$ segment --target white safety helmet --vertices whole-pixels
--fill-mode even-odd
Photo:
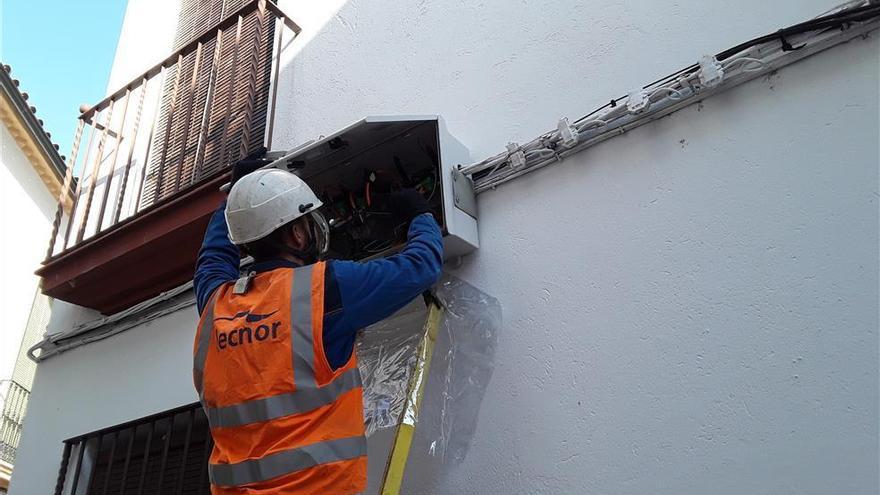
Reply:
[[[284,170],[272,168],[257,170],[239,179],[229,191],[225,213],[230,239],[236,246],[255,241],[265,237],[280,227],[310,213],[315,221],[315,241],[320,255],[327,251],[329,240],[329,228],[323,216],[317,211],[323,204],[307,184],[299,177]]]

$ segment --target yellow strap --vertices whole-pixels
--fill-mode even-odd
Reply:
[[[386,469],[382,487],[380,491],[381,495],[399,495],[409,454],[415,430],[415,420],[419,412],[423,396],[443,311],[436,303],[432,302],[429,307],[429,311],[425,324],[425,333],[419,346],[417,362],[408,386],[406,403],[404,409],[404,417],[397,429],[394,442]]]

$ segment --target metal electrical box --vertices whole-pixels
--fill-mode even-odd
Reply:
[[[478,247],[477,213],[472,181],[458,172],[458,166],[469,163],[469,152],[461,143],[449,134],[440,116],[371,116],[354,123],[330,135],[300,146],[272,164],[295,173],[306,181],[324,203],[320,211],[328,220],[331,228],[330,257],[357,260],[388,254],[399,248],[406,240],[406,225],[395,225],[388,210],[388,199],[393,191],[403,188],[415,188],[426,197],[444,234],[444,258],[464,255]]]

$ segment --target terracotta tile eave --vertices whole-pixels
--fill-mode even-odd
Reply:
[[[53,197],[62,197],[62,179],[59,175],[57,167],[53,166],[50,158],[26,124],[24,119],[16,109],[6,92],[0,92],[0,121],[9,131],[16,143],[37,173],[41,180]],[[69,211],[71,199],[68,195],[65,202],[65,209]]]
[[[50,193],[61,200],[62,181],[66,170],[65,160],[59,153],[56,146],[51,140],[49,135],[44,129],[41,122],[34,113],[34,108],[28,104],[26,95],[18,90],[18,81],[12,79],[9,66],[3,65],[0,69],[0,120],[9,131]],[[71,207],[73,197],[64,197],[65,210]]]

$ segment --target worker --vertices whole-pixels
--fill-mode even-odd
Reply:
[[[441,232],[423,195],[409,188],[392,194],[390,204],[395,219],[409,224],[407,242],[398,254],[366,262],[318,259],[327,248],[329,228],[317,211],[323,204],[305,182],[295,175],[280,169],[255,169],[267,163],[260,159],[242,160],[233,167],[233,184],[227,198],[211,219],[197,261],[194,283],[200,319],[194,345],[194,383],[207,416],[214,445],[209,460],[209,476],[213,494],[354,494],[366,491],[367,466],[361,383],[354,346],[358,330],[388,317],[438,281],[442,263]],[[243,277],[238,273],[241,254],[253,256],[254,263]]]

